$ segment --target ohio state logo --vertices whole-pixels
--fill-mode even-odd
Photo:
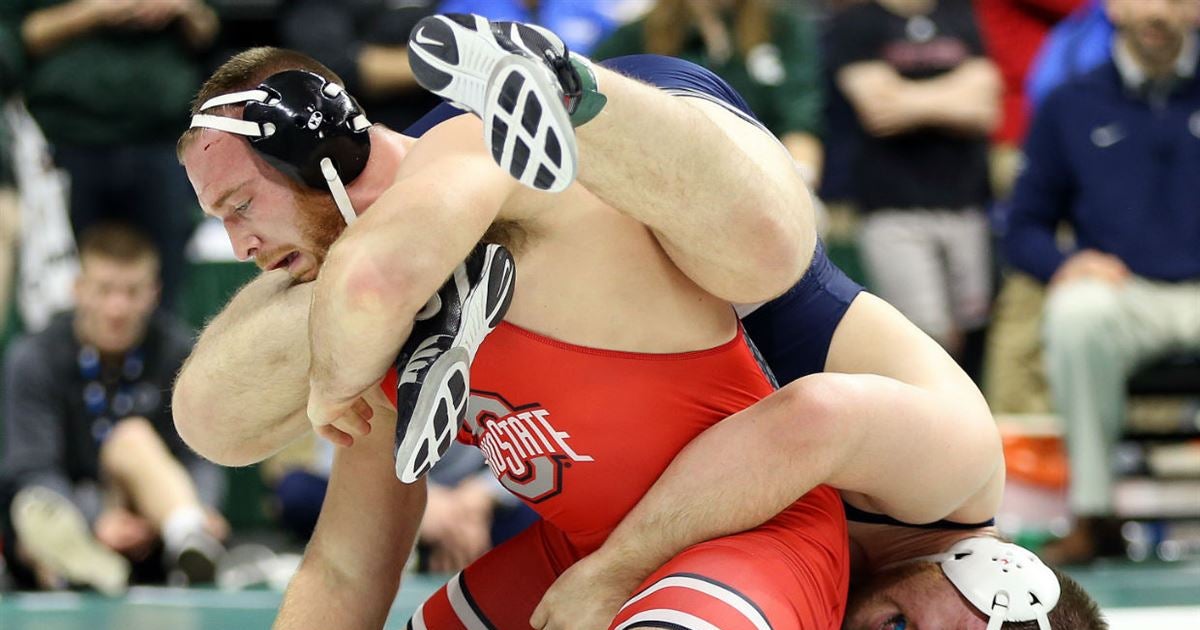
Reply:
[[[566,441],[571,437],[567,432],[554,429],[550,412],[537,403],[514,407],[499,394],[472,391],[468,404],[465,427],[473,435],[491,470],[503,486],[516,495],[535,503],[551,498],[560,492],[564,462],[594,462],[592,457],[576,453]]]

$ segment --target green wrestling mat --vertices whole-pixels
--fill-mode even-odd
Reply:
[[[265,630],[269,628],[281,598],[279,593],[264,590],[233,592],[195,589],[135,588],[122,599],[106,599],[95,595],[71,593],[6,595],[0,600],[0,630]],[[1168,564],[1115,563],[1071,572],[1096,598],[1109,614],[1112,630],[1200,630],[1200,562]],[[407,576],[385,627],[390,630],[403,628],[411,612],[444,582],[442,578]]]

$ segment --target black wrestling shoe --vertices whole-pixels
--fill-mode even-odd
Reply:
[[[567,48],[557,36],[543,28],[515,22],[491,22],[477,15],[451,14],[427,17],[419,22],[409,39],[409,60],[416,79],[424,88],[479,116],[484,121],[484,139],[495,161],[520,182],[537,190],[560,192],[573,182],[577,171],[577,151],[573,128],[593,118],[606,101],[595,89],[595,77],[586,64],[570,56]]]
[[[512,299],[515,283],[515,264],[508,250],[497,244],[480,244],[418,315],[412,331],[397,360],[398,371],[396,445],[396,475],[403,483],[413,483],[426,473],[448,450],[465,415],[469,390],[469,369],[476,352],[486,337],[504,318]]]

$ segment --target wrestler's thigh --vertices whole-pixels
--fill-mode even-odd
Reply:
[[[529,619],[545,592],[559,575],[548,548],[547,537],[553,537],[555,532],[542,521],[538,521],[525,531],[487,553],[455,576],[417,609],[406,628],[410,630],[474,630],[480,628],[493,628],[497,630],[526,630],[530,628]]]
[[[849,553],[845,522],[836,493],[826,488],[817,488],[819,501],[801,505],[812,493],[761,528],[691,546],[655,572],[621,610],[610,629],[625,630],[640,628],[673,628],[691,630],[833,630],[840,627],[847,595],[849,571]]]

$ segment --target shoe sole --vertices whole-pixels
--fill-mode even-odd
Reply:
[[[404,483],[415,483],[443,457],[452,444],[460,419],[464,417],[469,393],[469,370],[476,351],[486,337],[503,319],[512,300],[515,266],[510,254],[502,247],[491,245],[486,248],[487,258],[481,271],[482,283],[468,294],[462,309],[461,325],[448,350],[439,356],[427,370],[403,438],[396,450],[396,476]],[[465,271],[460,267],[455,274],[455,280],[466,286]],[[418,349],[412,356],[418,356],[423,350]]]
[[[54,492],[38,488],[28,488],[17,495],[12,504],[14,527],[22,544],[36,560],[45,564],[53,571],[73,583],[89,585],[105,595],[118,596],[127,590],[130,567],[127,560],[95,539],[82,515],[70,501]]]
[[[575,180],[578,159],[573,127],[558,94],[558,88],[548,70],[539,62],[500,48],[485,19],[477,18],[473,29],[444,16],[431,16],[419,22],[410,41],[410,62],[416,79],[426,89],[475,113],[484,121],[484,142],[496,163],[524,185],[547,192],[561,192]]]

